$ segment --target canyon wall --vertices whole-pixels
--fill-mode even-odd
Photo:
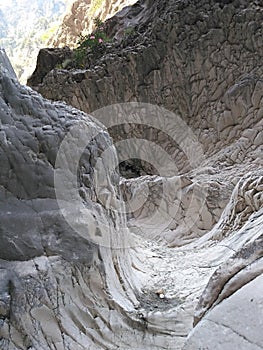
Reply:
[[[1,49],[0,56],[1,73],[0,74],[1,138],[0,209],[1,228],[0,267],[1,278],[0,289],[0,349],[87,349],[110,348],[119,341],[114,340],[118,327],[128,334],[131,329],[131,324],[144,332],[144,325],[135,309],[138,302],[135,295],[140,289],[139,285],[132,287],[135,272],[131,249],[132,241],[126,228],[125,219],[122,214],[116,215],[104,202],[110,195],[116,207],[121,204],[118,186],[118,173],[105,175],[102,182],[97,179],[100,163],[101,152],[112,144],[105,128],[94,119],[75,109],[64,104],[50,102],[28,88],[19,84],[5,53]],[[81,149],[80,157],[75,169],[72,160]],[[65,135],[71,135],[64,147],[60,148],[61,142]],[[80,130],[84,131],[85,142],[80,138]],[[88,135],[92,136],[89,145],[85,143]],[[100,334],[102,327],[105,336],[104,341]],[[113,149],[111,155],[113,162],[116,155]],[[108,323],[110,319],[115,320],[112,324]]]
[[[114,39],[102,56],[80,69],[53,69],[45,73],[33,88],[49,99],[67,102],[49,102],[27,87],[19,86],[10,67],[1,70],[1,121],[2,173],[0,177],[3,191],[1,271],[1,345],[3,349],[159,349],[187,350],[206,349],[231,350],[235,348],[257,350],[263,347],[262,325],[263,219],[263,128],[262,31],[263,9],[259,1],[231,0],[171,1],[140,0],[133,6],[126,8],[106,23],[106,29]],[[8,60],[1,54],[1,67],[9,67]],[[118,164],[121,160],[122,176],[118,176]],[[123,34],[130,26],[134,30],[128,35]]]
[[[93,62],[85,69],[73,70],[53,70],[45,75],[41,83],[33,87],[47,98],[64,101],[86,112],[94,114],[106,126],[110,118],[106,113],[94,112],[105,106],[126,102],[142,102],[161,106],[179,116],[193,132],[202,148],[206,159],[190,177],[194,176],[200,187],[211,187],[210,193],[220,193],[220,203],[207,204],[208,207],[212,205],[214,209],[201,220],[192,235],[201,235],[209,229],[217,222],[234,187],[243,175],[262,167],[262,156],[258,149],[262,142],[262,58],[263,54],[261,22],[263,18],[262,8],[257,2],[233,1],[224,2],[218,1],[209,2],[167,1],[158,2],[149,0],[139,2],[112,18],[107,25],[116,36],[127,24],[127,18],[134,23],[133,39],[126,38],[112,45],[104,55]],[[168,137],[162,132],[163,114],[158,113],[156,126],[130,125],[129,119],[123,120],[109,129],[118,150],[118,143],[127,138],[139,138],[146,139],[160,146],[176,162],[178,175],[190,171],[188,155],[183,152],[178,145],[175,126],[167,127],[175,137]],[[124,167],[124,176],[129,172],[143,175],[148,174],[157,174],[149,163],[143,161],[138,153],[139,162],[127,161]],[[121,158],[126,158],[130,151],[122,148]],[[217,181],[213,186],[210,181]],[[172,228],[176,233],[175,224]],[[153,152],[152,158],[157,158]]]

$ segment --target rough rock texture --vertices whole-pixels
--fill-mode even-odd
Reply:
[[[61,65],[66,59],[71,59],[72,57],[72,51],[67,47],[65,47],[60,49],[54,48],[45,48],[40,50],[38,55],[36,68],[31,77],[28,79],[27,83],[30,87],[32,84],[32,86],[40,84],[47,73],[48,73],[53,69],[59,64]]]
[[[135,315],[132,306],[128,316],[138,315],[140,327],[122,321],[119,329],[116,322],[127,319],[127,313],[114,305],[114,317],[109,316],[107,325],[116,336],[108,338],[102,322],[87,328],[74,313],[69,315],[69,322],[74,322],[77,334],[88,332],[87,338],[91,339],[97,326],[100,334],[96,339],[107,349],[183,349],[187,350],[206,349],[263,349],[262,326],[262,289],[263,163],[262,159],[263,133],[262,29],[263,11],[260,1],[151,1],[141,1],[124,15],[135,22],[140,17],[133,43],[128,38],[112,47],[109,52],[83,71],[54,70],[47,74],[42,83],[35,88],[48,98],[61,100],[92,114],[106,125],[114,139],[120,160],[137,148],[134,176],[143,165],[142,173],[158,174],[130,179],[121,179],[121,189],[129,209],[127,220],[139,261],[132,265],[138,274],[138,293],[133,283],[124,293],[134,292],[139,303]],[[132,101],[145,102],[166,107],[172,114],[159,108],[154,116],[154,126],[140,124],[140,117],[147,108],[142,104],[121,105],[96,111],[96,109],[115,103]],[[130,138],[148,141],[147,153],[143,143],[121,148],[121,141]],[[120,122],[113,126],[109,123],[116,110],[121,115]],[[63,290],[67,297],[75,288],[68,281]],[[140,111],[126,117],[125,108]],[[164,151],[172,160],[164,164]],[[123,281],[131,281],[128,272]],[[115,293],[112,300],[117,304],[118,297]],[[83,315],[83,303],[77,313]],[[193,144],[183,143],[189,137]],[[54,336],[68,333],[56,331]],[[102,315],[104,309],[98,308],[98,314]],[[80,271],[85,280],[89,275]],[[197,155],[202,148],[203,158]],[[124,261],[119,260],[119,267],[123,266]],[[123,303],[131,298],[124,296]],[[126,263],[124,271],[130,271]],[[89,289],[81,296],[89,295]]]
[[[62,100],[89,113],[106,105],[120,102],[139,101],[162,105],[171,111],[178,113],[193,129],[204,148],[206,155],[218,153],[216,162],[230,166],[236,163],[250,161],[259,156],[252,150],[247,152],[257,134],[255,130],[251,131],[262,117],[261,101],[262,83],[262,7],[253,2],[235,1],[225,4],[217,1],[209,2],[204,0],[200,2],[174,1],[153,2],[149,1],[142,2],[136,17],[140,17],[140,24],[134,28],[138,39],[132,47],[130,42],[124,41],[122,47],[118,46],[92,65],[89,69],[76,71],[54,70],[47,74],[42,84],[34,87],[46,97],[57,100]],[[182,157],[168,140],[163,141],[162,135],[147,131],[148,137],[161,145],[167,150],[172,149],[172,156],[177,160]],[[144,132],[138,127],[127,132],[129,136],[141,134],[146,137]],[[113,137],[117,139],[126,131],[117,130],[112,132]],[[219,151],[231,145],[234,150]],[[260,143],[261,133],[254,141]],[[244,132],[244,127],[250,130]]]
[[[262,155],[260,151],[263,136],[262,131],[262,58],[263,54],[262,37],[262,28],[263,10],[259,3],[251,1],[208,2],[204,0],[197,2],[177,1],[140,1],[135,5],[126,10],[125,17],[135,21],[139,18],[139,23],[135,28],[136,35],[133,45],[125,40],[86,70],[54,70],[47,74],[43,82],[35,88],[48,98],[62,100],[87,112],[118,102],[138,101],[159,104],[178,114],[192,129],[202,146],[207,160],[198,174],[193,172],[188,177],[194,176],[201,186],[211,187],[212,197],[218,196],[227,199],[239,179],[248,172],[262,166]],[[167,138],[161,131],[152,128],[129,124],[124,127],[120,125],[109,130],[116,142],[127,137],[134,137],[151,140],[162,147],[176,162],[179,174],[190,170],[185,156],[172,139]],[[210,203],[214,208],[200,222],[197,233],[209,229],[218,221],[226,202]],[[139,161],[139,165],[143,167],[141,174],[154,173],[152,167]],[[119,14],[114,21],[118,23]],[[247,209],[247,215],[252,212]]]
[[[134,308],[138,303],[135,297],[132,279],[131,252],[125,248],[129,241],[128,232],[123,229],[122,217],[114,215],[104,206],[100,191],[110,193],[116,199],[118,195],[118,187],[113,185],[116,181],[109,177],[104,178],[103,186],[96,188],[96,165],[103,150],[111,144],[111,140],[102,125],[87,115],[62,103],[51,103],[27,87],[19,85],[4,52],[0,51],[0,112],[1,119],[0,144],[1,148],[0,193],[1,246],[0,251],[0,348],[4,350],[19,349],[113,349],[119,343],[123,349],[126,341],[114,338],[123,323],[123,332],[128,332],[137,327],[139,333],[143,338],[145,326]],[[91,208],[92,213],[99,227],[93,226],[91,221],[84,217],[77,224],[85,229],[86,235],[80,235],[69,223],[68,218],[70,214],[78,221],[80,217],[79,208],[71,193],[69,206],[65,206],[67,221],[57,201],[58,195],[54,188],[54,170],[60,171],[56,159],[58,148],[69,128],[81,121],[81,126],[98,135],[87,147],[80,161],[77,188],[87,208]],[[108,246],[98,245],[92,238],[99,229],[101,236],[106,235],[112,243]],[[70,148],[64,154],[66,164],[71,167],[72,154]],[[70,177],[66,177],[66,184],[66,189],[70,191]],[[75,141],[72,147],[76,153],[80,144]]]
[[[64,17],[61,25],[58,30],[48,41],[48,45],[52,47],[61,47],[66,46],[73,47],[77,44],[80,34],[84,35],[90,33],[94,30],[95,26],[94,19],[98,17],[103,21],[111,17],[123,8],[130,5],[134,4],[137,0],[108,0],[104,1],[96,0],[76,0],[72,5],[67,13]]]

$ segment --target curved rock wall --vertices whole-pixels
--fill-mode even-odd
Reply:
[[[0,289],[0,349],[89,349],[110,348],[118,342],[114,338],[115,330],[122,328],[129,334],[131,323],[144,333],[144,327],[134,308],[138,303],[135,296],[136,289],[133,285],[132,251],[127,248],[132,244],[125,228],[125,218],[120,215],[114,215],[106,205],[100,193],[108,193],[116,202],[119,197],[116,179],[117,174],[104,177],[103,183],[97,183],[96,174],[102,151],[111,145],[111,140],[105,130],[96,120],[73,108],[61,103],[52,103],[25,86],[20,86],[3,51],[0,51],[0,108],[1,112],[0,137],[1,156],[0,185],[0,217],[1,223],[0,272],[1,276]],[[74,195],[71,175],[74,171],[72,160],[83,145],[80,138],[66,145],[59,161],[57,156],[62,140],[75,125],[78,131],[86,127],[85,137],[91,133],[94,137],[84,150],[77,167],[78,172],[76,190]],[[109,319],[116,319],[116,325],[107,323]],[[89,214],[82,215],[81,210],[86,210]],[[102,339],[100,333],[102,329],[105,335]],[[95,218],[95,226],[91,221]],[[114,150],[111,157],[115,157]]]
[[[206,159],[197,170],[190,173],[201,186],[211,188],[212,197],[218,189],[222,203],[207,203],[209,210],[205,210],[196,229],[188,235],[199,236],[211,228],[219,218],[230,195],[239,178],[248,172],[262,166],[262,156],[259,148],[262,143],[262,58],[263,54],[261,42],[263,13],[262,8],[257,2],[231,1],[226,3],[218,1],[209,2],[204,0],[200,2],[168,1],[163,2],[141,1],[131,7],[124,17],[140,21],[135,28],[134,44],[125,40],[103,57],[85,70],[54,70],[47,74],[42,83],[34,87],[48,98],[62,100],[87,112],[92,112],[104,106],[122,102],[138,101],[161,105],[180,116],[194,132],[203,148]],[[128,124],[115,127],[109,130],[116,143],[126,138],[140,138],[149,140],[160,146],[175,160],[180,175],[191,170],[184,154],[173,140],[154,128]],[[142,174],[154,173],[150,165],[141,163]],[[180,219],[172,226],[173,233],[184,215],[179,214]],[[115,22],[123,16],[117,14]],[[158,123],[162,125],[162,115]],[[151,200],[146,205],[151,206]]]
[[[252,138],[259,143],[262,135],[250,137],[248,131],[241,135],[245,128],[253,129],[262,117],[261,101],[262,97],[262,47],[261,43],[262,31],[262,7],[255,2],[233,1],[225,4],[218,1],[208,2],[204,0],[197,2],[171,1],[159,2],[141,1],[140,11],[143,16],[140,24],[135,27],[135,32],[140,39],[138,45],[135,37],[134,44],[124,41],[122,47],[112,48],[110,52],[85,70],[77,71],[54,70],[45,77],[43,83],[34,87],[45,96],[51,99],[64,101],[86,112],[91,112],[101,107],[120,102],[139,101],[161,105],[178,114],[194,129],[207,154],[218,153],[217,162],[229,164],[244,162],[247,158],[247,152],[242,152],[243,148],[253,147]],[[151,139],[168,149],[172,147],[169,141],[164,142],[162,136],[152,133]],[[224,151],[229,144],[233,146],[235,150]],[[118,129],[112,136],[118,138],[121,133]],[[250,155],[252,159],[258,156],[252,151]],[[141,15],[136,12],[135,17]],[[132,129],[128,134],[132,136]]]
[[[149,144],[149,159],[160,161],[159,174],[121,181],[121,188],[127,205],[136,208],[127,215],[128,225],[136,246],[136,263],[123,258],[122,249],[114,256],[100,247],[98,254],[93,253],[93,261],[82,264],[78,271],[70,265],[74,277],[66,269],[67,281],[63,283],[66,260],[52,268],[61,293],[54,298],[58,303],[60,329],[51,336],[53,342],[59,343],[62,336],[65,348],[76,348],[137,349],[176,349],[195,350],[199,348],[218,349],[259,349],[263,347],[261,314],[263,302],[262,297],[262,199],[263,92],[262,85],[262,28],[263,10],[259,1],[149,1],[140,1],[123,15],[136,23],[134,36],[112,46],[105,55],[83,70],[52,70],[35,88],[48,98],[62,100],[94,115],[108,126],[115,108],[95,111],[99,108],[115,103],[135,101],[161,105],[173,113],[174,119],[167,119],[169,113],[159,107],[154,123],[146,128],[140,113],[130,114],[127,120],[122,118],[123,107],[115,106],[122,122],[109,129],[117,147],[124,139],[146,140]],[[21,344],[16,332],[23,335],[14,320],[11,334],[5,327],[4,347],[9,342]],[[125,159],[131,149],[137,148],[138,160],[143,160],[146,153],[140,143],[134,143],[131,148],[120,147],[118,155]],[[90,204],[110,202],[110,186],[104,185]],[[36,319],[46,339],[50,339],[50,333],[43,309]],[[164,150],[178,169],[172,174],[168,164],[162,163],[169,157],[162,157]],[[41,149],[51,162],[54,156],[46,141]],[[27,99],[23,98],[18,111],[22,115],[27,114]],[[7,84],[8,107],[17,94],[8,93],[13,90]],[[153,164],[145,162],[143,172],[153,174]],[[110,213],[99,210],[100,222],[104,223]],[[130,277],[130,271],[139,276],[137,289]],[[132,108],[147,112],[145,105],[131,104]],[[109,287],[105,294],[100,282],[106,279]],[[31,303],[23,301],[26,315],[34,315],[26,305]],[[45,242],[58,233],[50,229]],[[54,345],[38,339],[45,349]],[[169,136],[172,129],[177,129],[175,140]],[[3,302],[4,318],[8,318],[8,309]],[[26,185],[19,195],[25,196],[29,190]],[[86,194],[84,185],[83,198],[89,199],[93,192]],[[28,327],[30,340],[36,329]],[[49,132],[45,131],[44,141],[49,140]],[[25,231],[30,238],[32,234],[26,227]],[[194,143],[183,142],[188,137]],[[204,157],[197,156],[201,148]],[[110,217],[110,227],[116,221]],[[103,172],[95,175],[104,178]],[[192,153],[186,149],[190,144]],[[114,33],[114,18],[111,23]],[[118,32],[121,25],[115,24]],[[9,173],[3,176],[4,182]]]

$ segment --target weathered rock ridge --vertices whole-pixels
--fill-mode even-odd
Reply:
[[[110,169],[111,177],[96,168],[100,158],[106,169],[117,154],[106,131],[88,147],[81,160],[77,190],[97,220],[95,227],[78,212],[68,213],[97,237],[95,241],[75,234],[64,222],[54,194],[53,171],[59,145],[72,123],[82,118],[88,127],[102,130],[102,126],[82,113],[58,102],[52,104],[29,89],[19,87],[12,77],[2,74],[2,123],[9,126],[3,133],[4,154],[11,155],[3,160],[1,183],[7,193],[11,192],[10,206],[5,193],[2,217],[12,216],[12,223],[20,218],[20,213],[32,208],[41,222],[28,226],[5,224],[6,244],[14,246],[14,256],[7,249],[3,249],[3,292],[1,332],[3,349],[33,348],[56,349],[182,349],[255,350],[263,348],[262,322],[263,306],[263,231],[263,128],[262,29],[263,9],[259,1],[148,1],[140,2],[110,20],[109,28],[118,36],[122,22],[125,28],[128,18],[134,25],[135,35],[113,45],[106,54],[84,70],[51,70],[35,88],[49,99],[60,100],[91,114],[104,123],[113,138],[119,159],[127,161],[122,173],[131,172],[132,179],[119,178],[115,169]],[[105,233],[112,243],[107,249],[97,243],[100,238],[97,229],[111,227]],[[123,204],[122,195],[127,208],[113,213],[108,206],[109,202]],[[73,168],[74,159],[69,146],[66,150],[66,164]],[[47,198],[54,200],[55,209],[50,215],[50,204],[44,204]],[[35,164],[29,170],[24,164],[28,159]],[[127,249],[114,249],[121,241]],[[26,262],[21,260],[32,245]],[[29,186],[21,180],[30,175]],[[31,103],[37,109],[27,112]],[[26,140],[19,146],[13,149],[19,140]],[[14,278],[8,277],[11,270],[16,274]],[[65,190],[71,192],[70,182]],[[112,150],[103,156],[104,149]],[[38,146],[31,145],[31,137]],[[129,163],[129,156],[137,161]],[[45,185],[36,187],[40,180]],[[7,117],[11,112],[13,116],[11,121]],[[98,177],[102,183],[98,190]],[[72,246],[72,239],[79,240]],[[88,248],[89,254],[81,253]]]

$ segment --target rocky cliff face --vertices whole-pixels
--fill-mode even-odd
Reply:
[[[230,132],[233,127],[240,136],[244,119],[248,119],[252,126],[261,117],[253,112],[260,108],[261,79],[262,73],[261,61],[262,53],[261,37],[262,29],[259,24],[262,18],[262,8],[254,2],[232,2],[225,4],[217,0],[208,4],[204,1],[195,4],[181,1],[177,2],[156,2],[146,1],[136,6],[137,14],[133,16],[142,20],[134,29],[138,35],[133,41],[134,45],[124,40],[120,49],[119,45],[110,49],[110,53],[93,62],[87,70],[77,71],[53,70],[36,89],[49,98],[56,100],[63,100],[85,111],[90,112],[107,105],[119,102],[139,101],[153,103],[157,103],[176,113],[200,133],[199,138],[208,153],[213,154],[217,148],[215,144],[231,144]]]
[[[62,47],[64,46],[75,47],[79,39],[80,34],[84,35],[90,33],[94,30],[95,26],[94,18],[99,18],[103,21],[113,16],[119,11],[127,6],[134,4],[137,0],[85,0],[87,1],[80,0],[76,0],[72,5],[67,13],[64,17],[62,23],[59,28],[57,32],[49,39],[48,44],[51,47]]]
[[[263,162],[262,157],[263,135],[262,27],[263,9],[258,1],[149,1],[142,1],[120,13],[109,22],[108,29],[117,39],[100,58],[82,70],[51,70],[34,88],[50,99],[64,101],[92,115],[105,125],[113,138],[123,173],[131,178],[119,178],[116,173],[115,150],[105,129],[101,138],[83,139],[79,130],[64,144],[62,140],[76,120],[85,120],[80,129],[100,131],[103,127],[76,110],[59,103],[52,104],[27,88],[21,88],[10,77],[2,78],[3,129],[4,151],[9,157],[2,162],[6,171],[1,178],[6,192],[3,217],[18,220],[20,213],[32,207],[36,216],[41,218],[40,238],[31,239],[37,233],[20,224],[21,233],[8,222],[5,226],[7,244],[15,246],[15,256],[3,252],[4,273],[15,270],[16,290],[11,277],[3,278],[2,328],[3,348],[7,350],[10,342],[15,349],[21,347],[70,349],[185,349],[261,349],[263,345],[262,329],[263,285],[262,281],[263,263],[262,238],[263,216]],[[83,215],[83,206],[59,206],[75,199],[74,192],[76,188],[87,208],[92,209],[88,222]],[[54,158],[61,186],[56,192],[55,211],[50,215],[50,205],[45,204],[46,198],[54,199]],[[129,20],[133,23],[134,33],[120,41]],[[75,231],[86,227],[94,236],[76,235]],[[32,173],[37,179],[32,178],[29,185],[21,180]],[[6,205],[9,191],[14,198],[10,209]],[[12,261],[24,256],[30,246],[34,247],[22,262]],[[29,170],[24,164],[28,159],[35,164]],[[79,156],[87,143],[88,147],[79,163]],[[70,182],[77,163],[78,175]],[[109,238],[108,249],[103,246],[105,236]],[[65,217],[70,219],[70,228],[62,221]],[[79,240],[72,248],[71,237]],[[82,246],[91,253],[82,255]],[[36,187],[39,178],[45,185]],[[104,236],[104,226],[111,228]],[[118,227],[124,228],[120,238]],[[19,318],[22,309],[25,321]],[[122,249],[112,249],[122,243]]]
[[[21,0],[19,1],[11,0],[0,4],[0,46],[6,50],[19,79],[23,84],[33,72],[39,49],[47,46],[54,47],[67,45],[73,48],[78,41],[80,33],[90,33],[94,28],[94,18],[99,17],[103,20],[112,16],[124,7],[135,3],[135,0],[92,1],[62,0],[35,1]]]

